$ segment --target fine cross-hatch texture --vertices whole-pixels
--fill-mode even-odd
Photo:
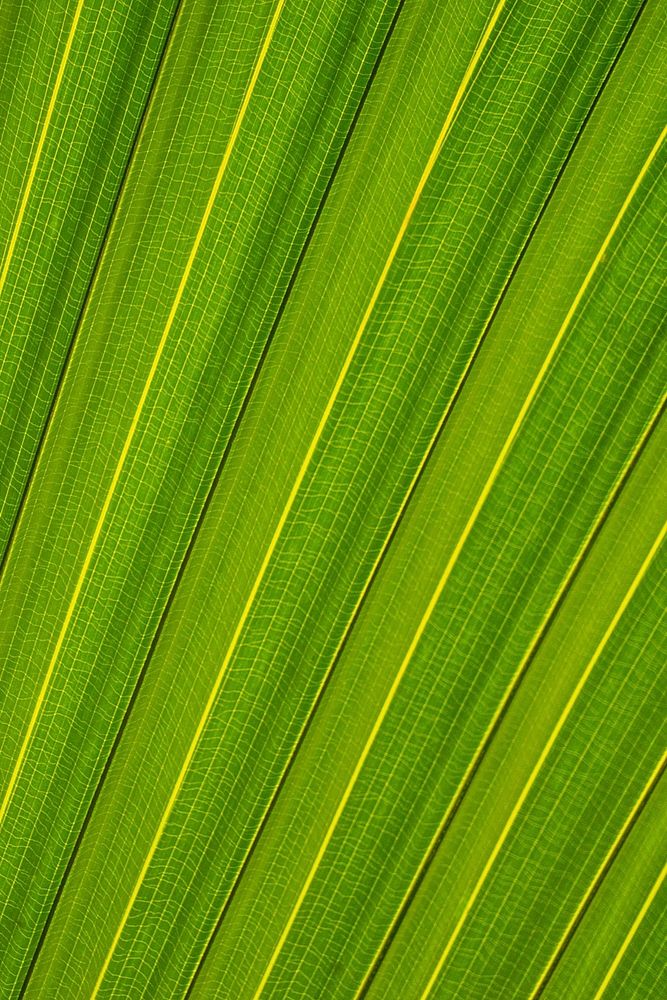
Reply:
[[[53,0],[0,5],[0,994],[9,1000],[167,1000],[661,1000],[667,992],[665,916],[667,491],[667,21],[662,0]]]

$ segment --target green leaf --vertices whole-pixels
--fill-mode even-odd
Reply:
[[[603,274],[596,273],[511,452],[461,550],[472,512],[530,387],[651,149],[646,147],[632,165],[622,143],[615,158],[607,145],[612,124],[621,136],[628,120],[618,118],[616,100],[628,101],[628,84],[655,40],[649,23],[628,49],[568,169],[499,314],[410,511],[336,671],[324,703],[279,800],[221,927],[198,995],[243,995],[243,982],[256,983],[273,958],[291,918],[295,918],[268,983],[279,994],[289,988],[306,995],[338,982],[341,996],[352,995],[367,974],[428,854],[448,823],[488,737],[532,655],[623,480],[627,462],[661,414],[666,359],[660,359],[658,333],[664,309],[664,257],[651,285],[634,263],[640,253],[655,261],[664,245],[664,187],[654,158],[639,197],[642,205],[619,232],[625,237],[609,247]],[[383,963],[374,996],[420,996],[437,962],[444,933],[436,914],[451,915],[454,908],[451,878],[437,879],[440,894],[415,936],[413,956],[400,947]],[[661,527],[665,475],[663,439],[645,466],[658,482],[639,491],[658,521],[648,527],[647,551]],[[518,967],[526,977],[526,996],[531,988],[527,956],[512,954],[510,968],[492,984],[493,995],[515,996]],[[461,968],[440,995],[482,996],[491,977],[464,980]],[[660,114],[644,79],[636,84],[637,104],[659,120],[652,127],[638,115],[637,127],[659,136]],[[457,560],[415,650],[411,644],[454,553]],[[597,199],[582,212],[581,185],[593,168]],[[648,723],[646,705],[634,721],[655,743],[659,713]],[[479,851],[480,870],[494,846],[493,829]],[[465,869],[462,892],[472,892],[479,872]],[[463,941],[460,948],[471,977],[478,965]],[[655,681],[659,650],[648,659],[647,679]],[[474,427],[472,414],[494,414],[494,422]],[[509,346],[525,365],[508,370]],[[426,951],[424,924],[433,936],[433,952]],[[321,760],[336,760],[336,769],[322,769]],[[642,760],[638,780],[654,765]],[[545,269],[551,276],[548,298],[544,290]],[[420,979],[415,954],[427,967]],[[391,686],[405,667],[398,689]],[[525,718],[534,726],[532,705]],[[493,953],[490,968],[502,965]],[[646,75],[657,86],[658,74]]]
[[[13,693],[2,705],[4,798],[0,808],[5,836],[2,871],[8,985],[24,968],[28,941],[35,941],[166,603],[178,569],[275,320],[293,270],[391,18],[392,3],[319,9],[308,3],[293,4],[275,21],[271,2],[223,15],[205,4],[182,6],[85,311],[0,585],[0,639],[3,686],[11,683]],[[52,766],[43,770],[43,746],[52,747]],[[334,12],[338,29],[328,31]]]
[[[75,332],[107,226],[174,13],[175,0],[119,4],[104,0],[95,4],[75,2],[55,14],[45,5],[3,5],[0,15],[3,60],[0,70],[0,185],[0,325],[4,333],[0,341],[2,412],[0,419],[0,559],[4,552],[56,389]]]
[[[574,996],[623,996],[660,995],[667,984],[667,975],[660,953],[664,942],[665,896],[661,889],[665,874],[665,842],[664,819],[667,802],[667,782],[663,773],[635,824],[620,846],[618,856],[610,859],[613,863],[598,882],[593,884],[576,917],[581,921],[573,938],[564,940],[567,951],[555,953],[543,976],[545,989],[542,995],[549,1000]]]
[[[39,268],[0,287],[0,309],[53,291],[76,305],[61,323],[50,370],[41,357],[56,327],[23,319],[27,336],[8,346],[13,365],[3,393],[16,430],[8,444],[7,554],[0,579],[0,728],[0,913],[2,994],[13,997],[168,997],[504,998],[640,996],[648,975],[657,981],[660,895],[658,812],[664,785],[664,527],[667,238],[665,25],[659,3],[498,0],[471,7],[433,2],[268,0],[230,5],[182,0],[170,30],[170,10],[95,11],[118,21],[120,60],[98,47],[135,96],[138,141],[99,138],[98,153],[51,151],[54,250],[45,250],[33,222],[25,231]],[[22,132],[37,136],[46,100],[62,115],[55,76],[90,9],[74,3],[36,77]],[[93,154],[118,166],[95,212],[83,196]],[[86,253],[61,225],[70,197],[85,201]],[[86,134],[92,119],[81,87],[68,114]],[[13,176],[14,200],[37,214],[36,192]],[[153,56],[131,56],[141,13]],[[26,412],[20,371],[39,375]],[[91,62],[89,71],[102,96],[114,86]],[[636,860],[638,830],[650,846]],[[616,899],[613,920],[599,901]]]
[[[650,441],[581,572],[563,604],[466,795],[446,833],[368,994],[381,997],[388,982],[409,996],[445,996],[456,990],[476,995],[489,988],[501,996],[534,996],[553,950],[628,826],[634,822],[666,761],[658,733],[665,706],[658,671],[644,665],[660,663],[661,639],[656,627],[663,611],[658,597],[664,584],[664,561],[656,560],[656,540],[664,537],[664,511],[650,484],[655,461],[664,455],[665,431]],[[627,514],[640,508],[642,517],[635,517],[629,532]]]

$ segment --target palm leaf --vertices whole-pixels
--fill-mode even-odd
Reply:
[[[583,998],[659,996],[664,794],[665,388],[665,23],[661,4],[504,0],[475,7],[414,0],[207,2],[119,5],[83,0],[62,11],[0,16],[0,35],[14,40],[2,67],[4,197],[0,305],[3,327],[2,573],[0,577],[1,769],[0,976],[3,997],[97,997]]]
[[[2,173],[0,220],[0,324],[12,334],[2,337],[0,356],[3,374],[2,451],[0,458],[0,552],[4,549],[25,485],[113,208],[140,122],[147,93],[168,35],[174,3],[150,4],[142,0],[131,9],[111,3],[92,4],[78,3],[57,19],[26,4],[2,7],[0,29],[5,56],[1,71],[0,169]]]

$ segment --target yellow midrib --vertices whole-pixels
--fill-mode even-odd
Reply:
[[[638,815],[644,807],[647,796],[667,762],[667,751],[664,752],[636,800],[625,821],[588,886],[566,928],[552,952],[543,972],[531,993],[529,1000],[537,1000],[541,993],[563,949],[580,919],[600,881]]]
[[[591,281],[618,227],[667,134],[667,126],[655,144],[625,200],[571,305],[523,404],[462,533],[453,551],[410,644],[355,767],[306,879],[253,999],[258,1000],[277,960],[319,867],[383,722],[390,708],[404,675],[455,565],[506,459],[526,416]],[[494,25],[503,6],[499,5],[489,26]],[[424,999],[432,987],[432,982],[421,998]]]
[[[468,899],[451,935],[448,940],[429,980],[419,1000],[427,1000],[458,937],[514,824],[558,737],[573,709],[586,683],[660,547],[667,531],[666,521],[653,543],[641,566],[592,655],[560,715],[527,780],[523,787]]]
[[[462,81],[391,248],[319,422],[296,477],[236,626],[215,681],[210,692],[185,758],[111,944],[91,998],[95,998],[119,941],[174,807],[202,735],[210,716],[222,683],[279,540],[350,367],[422,193],[439,155],[443,143],[454,119],[481,54],[507,0],[501,0]]]
[[[368,966],[368,970],[355,995],[354,1000],[361,999],[388,941],[395,923],[423,874],[425,865],[438,844],[455,808],[475,769],[501,716],[504,712],[517,682],[522,675],[535,651],[540,639],[563,595],[573,579],[587,546],[595,531],[610,509],[617,487],[648,439],[667,400],[667,394],[665,394],[637,444],[624,466],[597,521],[582,544],[570,570],[552,600],[535,634],[515,671],[482,736],[469,763],[452,796],[445,812],[423,855],[422,862],[415,872],[411,881],[395,911],[394,917]]]
[[[65,71],[70,55],[74,37],[85,0],[78,0],[64,50],[39,137],[8,246],[0,277],[0,295],[4,288],[23,222],[28,202],[43,150]]]
[[[651,905],[658,893],[667,875],[667,864],[665,864],[656,880],[619,949],[593,1000],[600,1000],[607,988],[646,915]]]
[[[436,162],[444,142],[466,93],[467,89],[507,0],[500,0],[491,17],[462,79],[435,145],[428,161],[395,241],[389,258],[383,270],[376,290],[362,322],[361,333],[366,324],[376,300],[416,206]],[[374,726],[368,743],[358,762],[313,864],[254,995],[252,1000],[258,1000],[270,976],[314,878],[361,770],[370,747],[385,716],[381,713]],[[389,694],[392,699],[401,677],[400,671]],[[352,347],[354,351],[360,337],[359,332]]]
[[[74,15],[57,75],[27,180],[0,277],[0,295],[4,288],[22,224],[34,180],[40,160],[56,102],[70,54],[74,37],[83,6],[83,0],[79,0]],[[32,717],[29,726],[30,737],[24,740],[0,806],[0,826],[2,823],[17,779],[21,769],[26,748],[35,725]]]
[[[75,585],[41,686],[7,787],[0,808],[0,825],[4,819],[23,765],[31,739],[46,698],[57,662],[80,596],[134,437],[160,361],[208,222],[234,147],[263,62],[285,1],[279,0],[263,45],[230,136],[203,215],[163,329],[150,369],[134,414]]]

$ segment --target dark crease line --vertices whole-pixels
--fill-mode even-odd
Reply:
[[[664,402],[655,414],[636,453],[628,464],[610,497],[608,504],[579,557],[572,573],[546,622],[543,626],[521,673],[512,685],[505,704],[489,734],[478,759],[452,805],[451,813],[424,860],[411,891],[404,901],[383,947],[372,966],[360,992],[355,1000],[359,1000],[366,995],[392,942],[436,855],[460,808],[470,786],[477,773],[529,670],[565,600],[569,594],[594,544],[605,525],[614,506],[658,425],[665,410]]]
[[[643,795],[636,813],[590,889],[583,906],[575,921],[563,940],[542,978],[537,990],[531,996],[530,1000],[539,1000],[556,970],[558,965],[575,935],[583,919],[588,911],[615,861],[641,816],[665,771],[666,764],[663,764]]]
[[[629,477],[656,428],[665,409],[664,402],[659,408],[640,446],[618,482],[607,506],[579,558],[579,562],[561,594],[541,632],[523,671],[515,680],[505,704],[488,736],[485,747],[453,804],[451,814],[426,858],[409,895],[403,904],[385,941],[355,999],[360,1000],[366,996],[384,958],[387,953],[445,835],[450,828],[466,794],[485,757],[492,742],[516,695],[521,684],[560,608]],[[491,327],[506,294],[563,175],[572,158],[582,135],[638,23],[648,0],[643,0],[627,33],[599,88],[566,156],[512,271],[489,324]]]
[[[293,761],[301,746],[312,717],[320,703],[328,682],[328,677],[313,705],[311,712],[295,745],[285,769],[276,787],[271,801],[254,837],[253,842],[241,866],[207,943],[202,953],[183,1000],[188,1000],[222,923],[255,848],[257,842],[266,825],[272,808],[286,780]],[[372,86],[406,1],[400,0],[379,51],[342,146],[331,176],[307,238],[306,243],[298,261],[292,283],[293,284],[335,179]],[[356,620],[355,615],[348,627],[348,632]],[[339,656],[330,669],[332,673]],[[287,294],[292,290],[290,285]],[[341,654],[343,642],[339,651]]]
[[[181,564],[167,599],[143,665],[91,800],[46,919],[17,1000],[23,1000],[57,908],[104,784],[142,686],[169,613],[220,479],[259,378],[275,334],[283,315],[341,164],[388,43],[405,1],[401,0],[372,69],[314,216],[267,338],[214,477],[210,486]]]
[[[120,184],[112,205],[109,217],[95,261],[73,333],[63,363],[41,436],[7,542],[0,564],[0,581],[3,574],[22,511],[25,505],[36,468],[53,415],[96,278],[118,208],[153,99],[155,91],[174,32],[177,20],[184,0],[177,0],[165,37],[146,99],[128,155]],[[64,873],[27,969],[17,1000],[23,1000],[56,908],[62,894],[64,883],[71,867],[71,858]],[[81,841],[76,841],[75,851]]]
[[[203,507],[184,557],[183,562],[165,605],[165,607],[145,661],[85,817],[70,858],[66,867],[32,959],[18,999],[23,999],[57,906],[64,890],[64,887],[73,865],[100,793],[145,677],[152,656],[216,488],[221,477],[222,471],[269,350],[275,331],[283,314],[304,258],[320,218],[344,155],[347,149],[371,85],[375,77],[399,16],[406,0],[400,0],[395,15],[379,53],[324,192]],[[321,702],[336,664],[334,662],[331,672],[319,693],[292,754],[292,755],[278,785],[272,800],[256,834],[252,845],[239,872],[234,885],[225,903],[183,999],[188,1000],[231,902],[235,895],[240,881],[254,852],[256,845],[268,821],[271,811],[285,783],[295,757],[306,736],[314,715]],[[486,333],[477,345],[470,362],[470,371],[478,355],[486,336],[502,304],[508,289],[523,258],[581,135],[620,56],[629,39],[648,0],[643,1],[628,34],[611,66],[575,138],[512,270],[488,324]],[[386,543],[385,552],[382,554],[375,571],[368,583],[367,589],[357,609],[357,612],[349,624],[347,632],[339,648],[336,662],[340,659],[350,632],[357,620],[366,596],[379,571],[387,550],[397,531],[408,504],[419,482],[426,466],[444,429],[444,423],[433,442],[424,463],[424,466],[414,484],[403,511]],[[452,401],[452,409],[461,393],[467,380],[467,375],[458,388]],[[388,939],[377,964],[379,965],[393,937]],[[364,990],[363,996],[377,971],[376,967]],[[0,563],[0,576],[2,572],[4,562]],[[462,791],[462,798],[470,783]],[[471,781],[477,769],[470,776]],[[418,885],[423,877],[422,872]],[[513,690],[511,697],[517,692]],[[629,469],[634,467],[634,461]],[[179,0],[179,9],[182,0]],[[170,31],[173,29],[173,21]]]
[[[296,757],[303,744],[318,709],[324,697],[351,633],[360,615],[370,590],[380,571],[389,548],[398,531],[410,503],[449,420],[443,422],[433,440],[399,517],[385,542],[385,546],[341,642],[335,659],[319,691],[266,811],[245,857],[200,960],[183,1000],[189,1000],[197,978],[209,953],[269,819],[276,802],[285,785]],[[566,168],[569,164],[583,132],[648,0],[643,0],[628,33],[602,82],[561,166],[510,273],[483,334],[473,352],[466,373],[450,402],[449,418],[461,395],[480,352],[512,282],[522,262]],[[403,911],[386,942],[357,1000],[365,996],[368,989],[404,915]],[[450,820],[443,832],[447,829],[481,762],[483,755],[462,790]],[[512,690],[508,703],[496,722],[501,721],[518,688],[520,679]],[[635,463],[634,459],[620,483],[624,483]],[[642,444],[638,454],[642,452],[650,433]],[[423,872],[415,886],[415,891],[423,878]],[[424,870],[433,859],[430,855]],[[433,852],[441,842],[439,838]],[[496,733],[493,729],[490,738]]]
[[[46,415],[37,447],[34,454],[0,561],[0,582],[1,582],[21,518],[52,421],[62,388],[94,286],[108,242],[110,233],[134,158],[135,153],[142,134],[157,82],[183,1],[177,0],[141,115],[123,169],[119,186],[110,208],[109,215],[93,265],[90,278],[80,307],[74,329],[65,353]]]

